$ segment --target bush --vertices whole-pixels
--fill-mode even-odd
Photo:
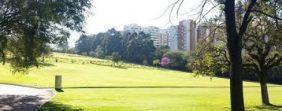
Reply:
[[[161,65],[163,67],[168,67],[171,62],[170,63],[170,58],[165,55],[164,55],[161,60],[160,66]]]
[[[156,67],[160,66],[160,60],[159,59],[155,59],[153,62],[153,66],[157,66]]]
[[[188,55],[183,52],[170,52],[166,53],[167,57],[170,59],[170,64],[169,62],[168,68],[178,70],[187,71],[187,63],[188,63],[187,61]]]

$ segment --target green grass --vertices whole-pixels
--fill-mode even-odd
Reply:
[[[0,66],[0,83],[4,83],[26,85],[40,87],[54,87],[54,77],[57,73],[63,76],[63,80],[64,92],[57,92],[53,100],[45,105],[40,109],[43,111],[58,111],[62,110],[69,111],[75,110],[98,111],[181,111],[205,111],[209,110],[214,111],[230,110],[229,87],[229,79],[202,77],[196,77],[190,73],[169,70],[142,66],[138,65],[124,63],[122,67],[111,67],[111,62],[109,61],[91,58],[87,57],[55,53],[52,58],[47,59],[48,64],[43,67],[37,68],[32,68],[28,75],[18,74],[12,74],[8,66]],[[246,110],[282,110],[280,107],[267,107],[261,106],[260,93],[260,89],[258,83],[244,82],[244,91]],[[282,105],[282,87],[279,85],[269,85],[270,101],[276,105]],[[55,62],[56,57],[59,62]]]

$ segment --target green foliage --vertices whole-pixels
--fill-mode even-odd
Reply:
[[[199,75],[216,76],[214,75],[224,73],[229,71],[229,67],[230,65],[228,53],[226,46],[226,39],[225,39],[223,30],[219,28],[215,31],[214,31],[212,35],[211,35],[207,38],[200,40],[198,44],[195,52],[191,53],[191,56],[188,61],[190,61],[189,65],[193,72]]]
[[[163,55],[166,55],[170,60],[170,65],[169,63],[168,68],[179,70],[187,71],[187,69],[188,65],[187,67],[188,61],[187,62],[188,58],[188,54],[187,54],[184,52],[167,52],[167,53]]]
[[[39,62],[37,60],[42,54],[47,44],[57,44],[62,43],[62,40],[66,40],[69,34],[68,35],[67,29],[79,31],[82,31],[82,25],[85,18],[84,13],[91,5],[89,0],[77,0],[73,1],[65,0],[19,0],[2,0],[0,3],[0,37],[1,46],[0,51],[2,55],[2,60],[4,64],[7,53],[9,53],[11,60],[11,65],[16,71],[20,71],[25,70],[33,66],[38,66]]]
[[[263,77],[267,77],[267,72],[273,68],[281,65],[281,49],[281,30],[278,29],[281,28],[281,23],[277,24],[273,21],[266,17],[261,15],[257,16],[250,22],[257,25],[252,25],[248,27],[248,30],[243,38],[242,42],[243,50],[243,66],[245,74],[243,76],[249,79],[254,80],[258,79],[253,79],[254,75],[250,78],[249,74],[260,74],[258,75],[259,78]],[[212,75],[212,76],[226,72],[229,72],[229,65],[228,54],[225,43],[226,41],[224,35],[223,27],[219,27],[215,30],[211,30],[214,32],[207,38],[202,40],[197,47],[197,50],[192,54],[190,59],[191,63],[190,65],[194,72],[198,74],[208,75]],[[268,42],[265,41],[265,36],[268,36]],[[212,26],[217,22],[211,21]],[[263,74],[265,76],[259,76],[259,75]]]
[[[154,61],[153,59],[153,66],[157,66],[156,67],[160,66],[160,60],[159,59],[155,59]]]
[[[128,36],[130,36],[125,38],[131,38],[128,42],[126,48],[126,53],[127,51],[126,57],[128,61],[133,62],[139,63],[143,63],[144,60],[148,62],[150,64],[152,63],[155,50],[155,48],[153,44],[153,42],[150,37],[151,36],[142,32],[138,33],[139,34],[135,33],[132,34],[128,33],[124,35]]]
[[[169,47],[167,46],[162,46],[158,48],[156,48],[156,49],[154,58],[157,59],[161,59],[165,53],[166,54],[168,51],[169,53]]]
[[[256,74],[260,81],[265,82],[267,82],[270,77],[272,76],[270,72],[273,68],[277,67],[282,66],[281,41],[282,43],[281,35],[282,37],[282,24],[280,23],[277,24],[275,21],[269,20],[269,18],[265,16],[261,16],[256,17],[252,22],[257,24],[258,25],[248,27],[249,32],[246,32],[246,36],[243,38],[244,46],[244,64],[246,72],[252,73]]]
[[[121,57],[118,52],[113,52],[111,57],[113,62],[116,63],[118,63],[121,59]]]
[[[95,50],[96,54],[95,52],[95,57],[101,58],[105,58],[105,55],[103,50],[101,46],[98,46]]]
[[[108,56],[112,56],[112,53],[118,53],[121,57],[123,60],[136,63],[143,63],[143,61],[145,61],[151,65],[154,54],[155,48],[153,45],[153,41],[150,39],[150,35],[146,34],[142,32],[136,33],[130,33],[126,32],[122,33],[113,29],[111,29],[104,33],[99,33],[95,35],[90,36],[82,35],[76,43],[76,48],[77,52],[81,54],[81,53],[86,52],[89,56],[90,52],[95,52],[95,57],[101,58],[105,58]]]
[[[82,34],[78,40],[76,42],[75,51],[76,49],[77,53],[82,54],[83,53],[87,53],[91,51],[92,50],[90,46],[92,46],[93,42],[92,38],[89,37],[89,36]]]

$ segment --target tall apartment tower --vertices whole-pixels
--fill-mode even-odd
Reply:
[[[197,38],[196,33],[196,23],[192,20],[184,20],[179,22],[177,34],[178,38],[178,49],[181,51],[194,51],[196,47]]]
[[[160,45],[163,46],[168,46],[168,36],[165,29],[160,29],[160,34],[159,32],[160,36],[159,34],[160,38],[159,36],[160,41],[159,39],[160,42]]]
[[[168,28],[167,31],[168,41],[168,45],[171,51],[177,51],[178,49],[178,35],[177,37],[178,30],[178,26],[172,26]]]

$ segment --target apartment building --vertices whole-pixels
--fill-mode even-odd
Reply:
[[[196,33],[196,23],[192,20],[182,20],[184,21],[180,21],[178,27],[177,35],[178,39],[177,42],[178,40],[178,50],[183,51],[194,51],[196,47],[197,38]]]
[[[126,31],[132,33],[136,32],[137,33],[141,32],[141,31],[147,34],[150,34],[151,35],[151,39],[153,42],[155,47],[158,47],[168,45],[168,37],[166,31],[166,30],[158,28],[158,27],[153,26],[143,27],[139,26],[136,24],[132,24],[130,25],[124,26],[124,31]]]
[[[178,49],[178,35],[177,37],[178,26],[170,26],[167,30],[168,44],[169,47],[171,51],[177,51]]]

